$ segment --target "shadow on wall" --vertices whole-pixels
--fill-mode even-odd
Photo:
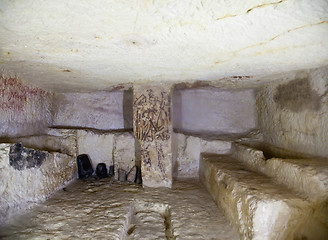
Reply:
[[[323,157],[327,157],[328,125],[328,67],[313,69],[307,71],[297,72],[295,79],[288,82],[275,81],[260,89],[257,94],[257,103],[260,129],[263,134],[263,142],[282,148],[311,155]]]
[[[133,127],[133,91],[131,90],[125,90],[123,93],[123,113],[124,125],[124,129],[132,129]]]

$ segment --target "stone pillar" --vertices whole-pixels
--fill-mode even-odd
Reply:
[[[172,158],[171,141],[172,129],[170,109],[170,87],[151,85],[134,85],[133,123],[135,137],[139,142],[141,150],[141,164],[143,185],[147,187],[172,187]]]

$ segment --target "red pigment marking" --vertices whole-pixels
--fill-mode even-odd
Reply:
[[[24,107],[26,103],[27,99],[36,100],[40,100],[36,98],[43,98],[47,96],[47,92],[39,88],[35,88],[26,86],[21,83],[18,79],[14,78],[4,78],[0,77],[0,110],[10,110],[23,111]]]

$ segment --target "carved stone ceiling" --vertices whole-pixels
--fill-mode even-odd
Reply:
[[[298,70],[319,67],[328,64],[328,0],[212,0],[87,0],[0,0],[0,74],[7,76],[16,76],[26,82],[54,91],[74,91],[105,90],[121,84],[156,82],[211,81],[221,83],[233,82],[233,84],[261,82],[262,77]]]

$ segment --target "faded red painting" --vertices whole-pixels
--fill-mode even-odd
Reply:
[[[17,78],[6,78],[0,77],[0,110],[23,111],[25,105],[28,101],[33,99],[37,97],[47,97],[47,92],[39,88],[34,87],[30,87],[22,84]]]

